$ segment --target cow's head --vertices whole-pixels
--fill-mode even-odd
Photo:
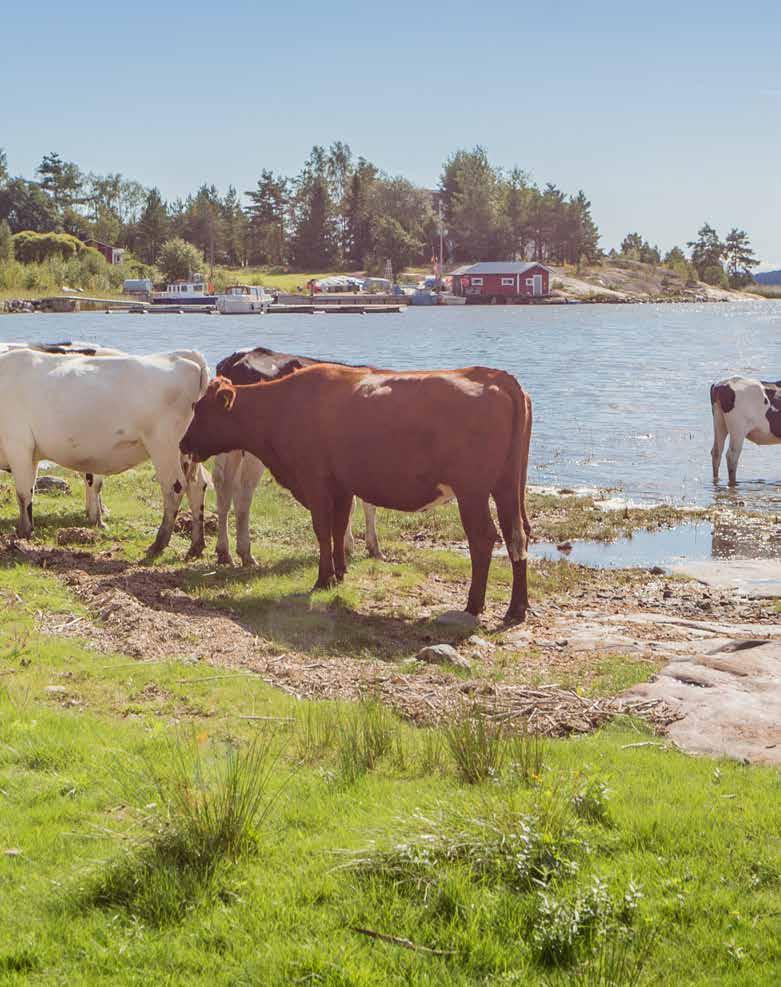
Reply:
[[[236,439],[236,430],[231,412],[236,400],[236,388],[227,378],[217,377],[210,382],[204,395],[194,406],[194,414],[191,422],[180,443],[180,452],[199,463],[214,455],[239,448]]]

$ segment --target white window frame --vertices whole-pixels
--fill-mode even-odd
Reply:
[[[510,277],[501,277],[501,286],[506,287],[506,286],[513,287],[515,282],[514,278]]]
[[[473,277],[469,280],[471,280],[471,286],[483,286],[483,277]]]
[[[534,282],[533,277],[530,277],[526,279],[526,283],[527,287],[532,287],[533,289]]]

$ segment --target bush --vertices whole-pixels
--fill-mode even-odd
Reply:
[[[179,237],[175,237],[164,243],[157,259],[157,264],[166,280],[188,279],[195,273],[203,270],[205,263],[203,255],[196,247]]]
[[[32,231],[22,231],[12,236],[15,258],[23,263],[43,262],[55,257],[67,259],[85,255],[97,258],[102,256],[94,248],[88,247],[76,237],[69,234],[47,233],[39,233]]]
[[[8,263],[14,259],[14,251],[13,238],[10,227],[6,221],[2,220],[0,223],[0,264]]]
[[[726,273],[719,263],[707,266],[703,271],[701,279],[707,284],[715,286],[727,288],[729,285]]]

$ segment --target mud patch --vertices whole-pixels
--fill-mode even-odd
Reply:
[[[84,545],[93,544],[97,542],[99,535],[95,529],[83,527],[65,527],[58,530],[56,536],[57,545]]]

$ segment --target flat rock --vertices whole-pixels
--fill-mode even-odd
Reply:
[[[781,559],[730,560],[688,561],[677,563],[671,567],[673,572],[693,578],[707,586],[714,588],[732,590],[738,595],[754,599],[781,598]]]
[[[478,619],[473,615],[465,611],[448,611],[439,615],[435,621],[438,625],[452,627],[458,629],[468,630],[478,626]]]
[[[781,764],[781,642],[767,638],[748,641],[731,639],[697,643],[696,654],[676,656],[651,682],[639,684],[623,695],[630,698],[661,699],[680,711],[683,717],[669,727],[668,734],[683,750],[695,753],[723,756],[751,762]]]
[[[425,647],[418,653],[417,658],[428,663],[435,664],[445,664],[469,670],[471,666],[466,658],[461,655],[450,644],[439,644]]]
[[[477,635],[472,635],[467,640],[466,642],[478,648],[491,649],[495,646],[492,642]]]
[[[44,492],[67,493],[70,491],[70,486],[67,480],[54,476],[41,476],[36,480],[35,487],[35,492]]]

